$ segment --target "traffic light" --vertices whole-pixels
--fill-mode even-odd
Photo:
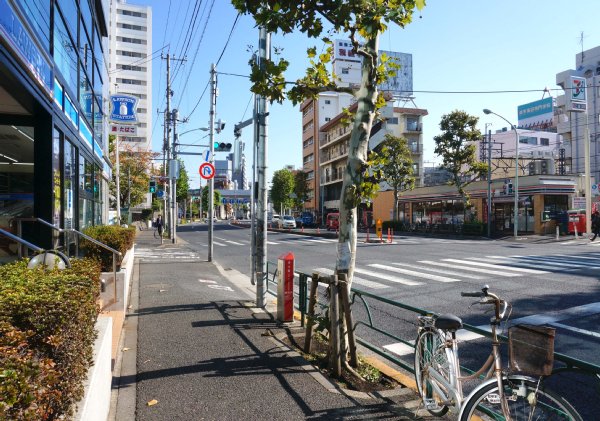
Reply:
[[[232,144],[231,143],[219,142],[215,142],[214,145],[214,151],[217,152],[228,152],[231,150],[232,146]]]
[[[154,194],[155,193],[157,192],[156,180],[150,180],[149,183],[149,192]]]

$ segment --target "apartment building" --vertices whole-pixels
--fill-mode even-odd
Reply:
[[[110,93],[128,94],[140,98],[137,107],[137,134],[120,137],[121,149],[128,149],[136,151],[149,151],[151,147],[152,114],[152,9],[148,6],[143,6],[127,4],[125,0],[111,0],[110,8],[109,69]]]
[[[319,142],[319,163],[321,199],[321,214],[339,211],[339,199],[341,194],[342,182],[348,158],[348,148],[352,127],[343,123],[344,114],[340,114],[321,126],[322,135]],[[423,151],[422,118],[428,114],[427,110],[416,108],[410,108],[394,107],[391,103],[382,110],[383,119],[373,125],[369,142],[369,149],[375,149],[384,139],[386,134],[391,134],[395,136],[406,138],[413,157],[415,178],[417,187],[423,185]],[[384,190],[390,189],[386,182],[380,187]]]

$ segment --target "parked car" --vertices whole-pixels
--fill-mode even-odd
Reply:
[[[281,224],[281,219],[280,215],[274,213],[270,219],[268,219],[268,222],[273,224],[276,226],[280,226]]]
[[[296,228],[296,222],[293,216],[289,215],[284,215],[282,221],[282,227],[285,228]]]

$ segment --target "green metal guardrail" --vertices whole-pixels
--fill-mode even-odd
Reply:
[[[367,316],[367,321],[355,321],[354,330],[360,325],[364,327],[410,347],[414,348],[414,344],[387,331],[378,327],[374,324],[368,299],[387,304],[393,307],[415,313],[415,320],[418,315],[435,315],[436,313],[382,297],[351,287],[351,307],[358,298],[363,305]],[[588,375],[595,376],[600,380],[600,366],[595,364],[572,357],[562,353],[554,352],[554,359],[563,365],[554,368],[552,374],[567,371],[576,371]],[[301,314],[301,323],[303,327],[308,305],[308,282],[312,279],[310,275],[300,272],[296,272],[299,277],[299,292],[294,294],[298,299],[298,305],[294,304]],[[414,374],[414,367],[391,354],[384,349],[361,338],[355,337],[358,343],[389,361]],[[277,264],[268,261],[266,277],[267,293],[277,296]],[[491,339],[491,333],[486,330],[467,324],[463,324],[464,329]],[[508,337],[499,334],[500,341],[508,342]],[[473,373],[469,368],[462,367],[465,371]],[[321,308],[328,306],[320,304]],[[268,287],[274,285],[273,290]]]

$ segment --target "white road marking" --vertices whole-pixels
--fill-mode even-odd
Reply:
[[[485,263],[473,261],[454,259],[442,259],[445,261],[456,263],[460,263],[468,265],[493,269],[496,268],[500,269],[525,273],[534,273],[538,274],[547,273],[542,271],[530,269],[524,269],[494,264]],[[517,274],[512,276],[519,275]]]
[[[497,264],[484,263],[480,262],[481,258],[469,257],[468,260],[476,261],[478,266],[503,268],[501,269],[516,271],[525,273],[538,274],[545,274],[550,272],[544,271],[537,269],[529,269],[510,266],[505,266]],[[513,262],[517,264],[520,261]]]
[[[198,279],[198,282],[203,283],[216,284],[216,281],[210,280]]]
[[[209,288],[221,290],[228,291],[232,292],[233,290],[232,288],[228,286],[218,285],[207,285]]]
[[[270,245],[276,245],[280,244],[278,242],[268,241],[267,240],[267,244]]]
[[[454,265],[450,263],[444,262],[440,262],[423,260],[417,262],[421,263],[438,266],[458,269],[465,270],[473,272],[482,273],[500,276],[508,277],[512,277],[519,276],[518,274],[508,273],[493,270],[471,267],[467,267],[463,265]]]
[[[539,262],[540,266],[543,262],[544,265],[552,267],[553,266],[571,268],[576,268],[581,266],[573,263],[564,263],[549,261],[544,257],[528,256],[508,256],[511,258],[521,259],[530,262]]]
[[[433,272],[439,273],[443,273],[449,275],[462,276],[460,277],[471,279],[484,279],[484,276],[474,275],[457,272],[449,271],[445,269],[429,268],[431,267],[413,265],[402,263],[391,263],[391,264],[404,267],[409,267],[415,269]]]
[[[360,285],[362,285],[374,289],[382,289],[389,288],[389,286],[376,282],[368,280],[355,276],[354,275],[353,281]],[[326,268],[318,268],[314,271],[329,275],[334,274],[334,271],[330,269]]]
[[[364,274],[393,282],[398,283],[405,285],[410,286],[422,285],[423,283],[405,279],[392,276],[379,272],[375,272],[370,270],[366,270],[358,268],[355,268],[355,272]]]
[[[368,266],[398,273],[401,273],[417,277],[424,278],[441,282],[460,282],[460,279],[452,278],[431,274],[427,274],[407,269],[398,268],[380,264],[369,264]]]

